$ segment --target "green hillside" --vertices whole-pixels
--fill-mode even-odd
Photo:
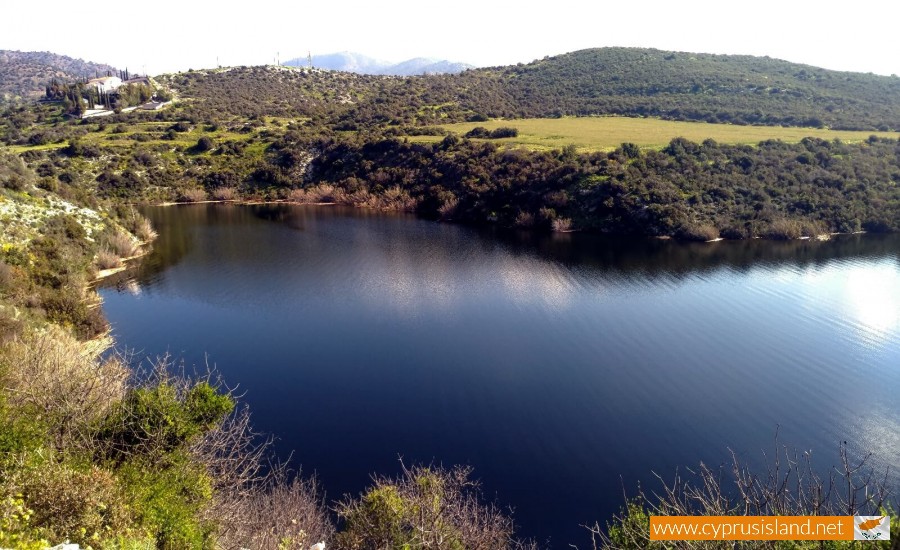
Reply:
[[[619,114],[746,124],[828,127],[839,129],[900,129],[900,78],[834,71],[763,57],[698,54],[634,48],[602,48],[585,50],[543,59],[524,65],[472,71],[467,78],[493,80],[508,96],[490,108],[505,111],[497,114],[523,116]]]
[[[44,94],[45,87],[53,78],[63,82],[79,80],[85,77],[105,76],[108,71],[117,72],[114,67],[104,64],[95,63],[47,52],[27,52],[0,50],[0,103],[23,99],[35,99]]]

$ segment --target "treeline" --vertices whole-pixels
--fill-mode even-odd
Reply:
[[[373,141],[328,140],[310,145],[318,153],[309,168],[310,180],[304,185],[313,193],[324,184],[334,187],[329,197],[343,202],[366,205],[373,197],[392,198],[394,207],[413,208],[422,216],[474,223],[489,223],[507,227],[536,227],[676,237],[694,239],[767,237],[785,239],[831,232],[900,231],[900,145],[896,140],[872,138],[858,145],[807,138],[797,145],[768,140],[756,147],[720,145],[711,140],[698,144],[678,138],[661,151],[643,150],[628,143],[610,153],[578,154],[572,147],[550,153],[513,150],[448,136],[439,144],[412,144],[393,139]],[[272,161],[281,171],[290,171],[301,147],[283,145]],[[374,201],[382,207],[391,208],[391,201]]]
[[[154,89],[147,84],[135,83],[126,84],[114,90],[106,92],[91,84],[82,82],[70,83],[62,83],[55,79],[45,87],[45,99],[63,102],[63,112],[70,115],[80,116],[88,109],[103,108],[111,110],[120,110],[127,107],[139,105],[148,101],[154,96]]]

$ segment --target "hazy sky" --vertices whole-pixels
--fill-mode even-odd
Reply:
[[[510,64],[590,47],[611,46],[637,46],[696,52],[764,55],[835,69],[900,75],[899,5],[895,0],[846,2],[793,0],[708,1],[694,0],[589,1],[493,2],[488,0],[408,1],[291,1],[258,0],[240,3],[157,0],[146,2],[79,2],[51,0],[4,1],[0,9],[0,49],[49,51],[138,71],[154,73],[216,66],[217,58],[222,65],[258,65],[307,55],[352,51],[394,62],[420,56],[462,61],[479,66]]]

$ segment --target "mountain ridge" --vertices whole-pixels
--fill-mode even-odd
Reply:
[[[409,76],[427,74],[451,74],[461,72],[474,66],[469,64],[433,58],[417,57],[396,63],[374,58],[356,52],[344,51],[328,54],[316,55],[312,56],[312,66],[316,68],[370,75]],[[310,59],[299,57],[285,61],[283,65],[295,67],[307,67]]]

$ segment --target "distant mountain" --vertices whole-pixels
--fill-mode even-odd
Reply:
[[[329,54],[312,56],[312,65],[316,68],[373,75],[385,75],[408,76],[427,74],[455,74],[474,67],[469,64],[429,58],[414,58],[398,63],[394,63],[376,59],[355,52],[341,52]],[[300,67],[308,66],[308,58],[296,58],[283,63],[287,66]]]
[[[439,60],[428,58],[414,58],[388,67],[385,71],[379,74],[385,74],[405,76],[428,74],[455,74],[474,67],[469,64],[444,60]]]
[[[86,77],[104,76],[109,72],[116,73],[117,69],[109,65],[90,62],[48,52],[27,52],[0,50],[0,101],[7,101],[40,97],[44,93],[46,85],[55,78],[61,81],[72,81]]]

